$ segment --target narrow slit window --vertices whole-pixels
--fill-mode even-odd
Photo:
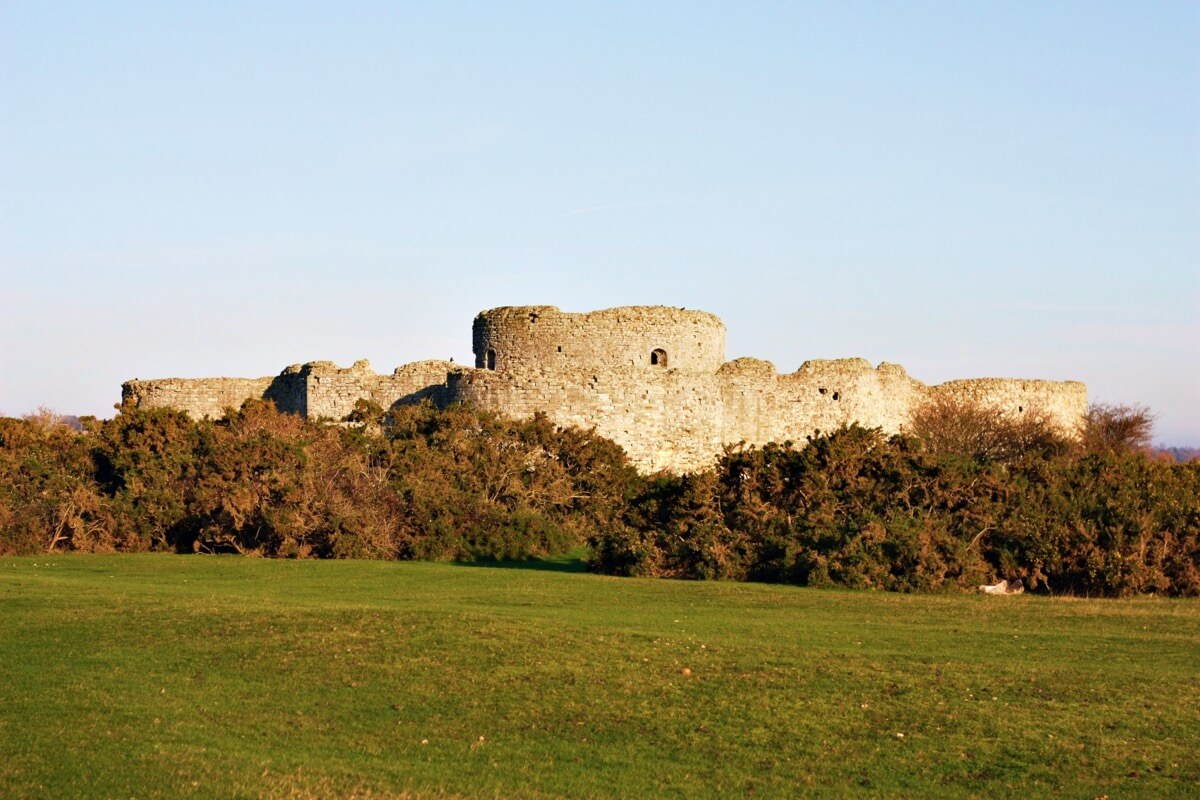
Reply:
[[[650,355],[650,366],[667,367],[667,355],[666,351],[660,348],[655,348]]]
[[[493,348],[486,351],[486,368],[490,370],[496,370],[496,354]]]

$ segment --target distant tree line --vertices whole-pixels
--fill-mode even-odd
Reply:
[[[683,476],[637,474],[618,445],[591,432],[557,428],[542,416],[520,422],[466,407],[438,410],[426,405],[383,410],[363,401],[342,424],[327,424],[277,412],[269,403],[252,402],[218,420],[192,420],[179,411],[126,409],[110,421],[83,418],[78,426],[46,410],[22,419],[0,418],[0,555],[76,551],[168,551],[292,557],[466,560],[534,558],[588,545],[590,569],[610,574],[702,579],[754,580],[909,591],[960,590],[1001,578],[1020,578],[1035,591],[1107,596],[1147,593],[1200,596],[1200,462],[1181,464],[1155,457],[1149,447],[1153,417],[1141,407],[1092,406],[1077,437],[1065,437],[1035,410],[1012,418],[972,404],[942,400],[919,409],[908,434],[892,436],[854,425],[805,442],[729,448],[712,470]]]
[[[1183,463],[1193,461],[1200,460],[1200,448],[1194,447],[1174,447],[1160,446],[1154,449],[1154,454],[1159,457],[1172,461]]]

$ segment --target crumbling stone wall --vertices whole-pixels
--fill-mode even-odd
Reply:
[[[579,314],[565,313],[552,306],[499,307],[479,314],[473,323],[473,349],[476,367],[501,371],[530,371],[615,370],[650,367],[688,372],[713,373],[721,366],[725,357],[725,325],[712,313],[663,306],[623,307]]]
[[[496,308],[477,315],[472,329],[476,368],[464,368],[447,361],[424,361],[398,367],[391,375],[376,374],[365,360],[343,369],[327,361],[291,366],[275,378],[131,381],[123,386],[123,402],[132,406],[174,406],[197,416],[215,416],[253,396],[274,400],[281,409],[315,418],[343,419],[361,397],[385,407],[427,400],[440,407],[459,401],[518,418],[542,413],[558,425],[591,428],[621,444],[639,470],[692,471],[710,466],[726,445],[797,441],[855,422],[893,433],[903,429],[917,405],[938,394],[979,401],[1017,415],[1038,408],[1066,433],[1073,433],[1087,406],[1086,387],[1078,382],[996,379],[961,380],[930,387],[909,376],[901,366],[885,363],[875,367],[862,358],[808,361],[791,374],[778,374],[771,362],[745,357],[725,363],[725,327],[710,313],[661,306],[619,308],[580,314],[566,313],[551,305]]]
[[[558,425],[593,429],[622,446],[640,470],[689,470],[712,463],[721,451],[721,393],[714,375],[691,374],[669,370],[653,370],[648,367],[585,371],[542,370],[496,371],[481,369],[463,371],[450,375],[449,394],[456,400],[509,416],[524,417],[541,412]]]
[[[276,380],[275,378],[258,378],[254,379],[230,378],[188,379],[171,378],[152,380],[132,380],[122,384],[122,406],[152,408],[165,407],[181,409],[198,418],[218,418],[229,408],[237,409],[247,398],[262,398],[267,396]],[[293,396],[291,403],[276,403],[281,409],[303,413]]]
[[[358,399],[367,399],[386,409],[398,404],[413,403],[428,400],[442,407],[450,401],[445,394],[446,375],[456,367],[452,362],[435,360],[417,362],[399,367],[391,375],[379,375],[372,370],[368,361],[363,359],[346,369],[340,369],[330,361],[312,362],[298,368],[305,381],[307,400],[307,415],[312,418],[344,419],[353,409]]]
[[[1051,420],[1057,421],[1061,429],[1072,433],[1086,411],[1087,395],[1085,383],[1073,381],[1047,381],[1012,379],[967,379],[947,382],[931,388],[931,393],[950,397],[959,400],[977,402],[987,406],[998,408],[1006,414],[1016,416],[1034,411],[1047,414]]]
[[[237,409],[248,399],[265,399],[274,402],[280,410],[317,419],[343,420],[351,412],[359,399],[367,399],[386,409],[398,404],[415,403],[428,400],[441,407],[451,402],[446,393],[446,377],[458,366],[449,361],[435,360],[416,362],[399,367],[390,375],[375,374],[367,360],[360,360],[348,368],[340,368],[332,362],[322,361],[293,365],[274,378],[241,379],[235,378],[132,380],[122,385],[122,405],[132,407],[170,407],[182,409],[195,417],[220,417],[228,408]]]
[[[723,437],[727,443],[801,442],[810,436],[856,422],[882,428],[888,433],[897,432],[907,421],[911,408],[923,399],[926,387],[906,374],[902,366],[885,363],[874,369],[864,358],[807,361],[795,373],[778,375],[770,362],[739,359],[724,366],[718,375],[721,379],[724,410]]]

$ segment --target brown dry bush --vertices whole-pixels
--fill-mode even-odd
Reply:
[[[1172,464],[1107,445],[1096,453],[1068,447],[1035,416],[1014,420],[943,404],[933,407],[922,430],[930,441],[853,427],[815,438],[808,446],[774,445],[729,451],[713,470],[686,476],[637,476],[618,446],[589,432],[559,429],[543,417],[515,421],[468,408],[401,407],[385,413],[364,403],[355,421],[342,425],[309,421],[252,402],[218,420],[191,420],[179,412],[126,410],[112,421],[85,421],[80,432],[48,412],[24,420],[0,419],[0,554],[85,550],[231,551],[269,556],[451,559],[524,558],[553,554],[589,540],[592,569],[620,574],[761,580],[905,590],[965,588],[998,578],[1023,578],[1033,589],[1096,595],[1200,594],[1200,463]]]
[[[120,535],[110,502],[97,485],[95,470],[87,440],[57,415],[44,410],[24,420],[0,419],[0,552],[16,554],[62,550],[110,551],[129,544]]]
[[[814,439],[808,446],[770,445],[728,453],[712,474],[660,479],[632,501],[626,527],[593,543],[593,568],[605,572],[705,579],[719,577],[899,590],[965,589],[1001,578],[1021,578],[1035,590],[1097,596],[1140,594],[1200,595],[1200,464],[1177,465],[1149,459],[1137,453],[1084,455],[1074,452],[1045,456],[1037,449],[1006,461],[967,458],[953,451],[935,454],[914,437],[890,437],[854,426]]]
[[[183,552],[235,552],[268,556],[462,559],[530,557],[562,552],[619,520],[637,476],[619,447],[589,432],[561,430],[543,418],[516,421],[465,408],[402,407],[386,414],[363,403],[356,424],[325,424],[278,412],[271,404],[255,400],[217,420],[192,420],[178,411],[125,409],[115,418],[78,432],[59,424],[53,414],[0,422],[0,552],[35,552],[53,549],[173,549]]]
[[[1146,407],[1134,404],[1091,404],[1088,409],[1079,427],[1079,439],[1084,452],[1093,454],[1106,453],[1147,452],[1150,448],[1155,416]]]
[[[1009,461],[1030,454],[1048,457],[1066,452],[1071,446],[1071,440],[1054,425],[1049,414],[1034,406],[1014,416],[994,406],[943,394],[936,394],[913,412],[908,429],[915,436],[934,454],[959,456],[984,461]]]

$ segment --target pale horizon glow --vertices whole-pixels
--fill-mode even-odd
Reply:
[[[271,375],[298,361],[370,359],[377,372],[431,357],[471,364],[470,324],[477,311],[503,305],[556,305],[569,312],[648,303],[716,312],[728,328],[728,358],[755,355],[790,373],[807,359],[857,357],[897,363],[926,384],[973,376],[1084,380],[1092,402],[1142,403],[1158,414],[1157,443],[1200,447],[1200,6],[1192,2],[1011,4],[752,2],[740,3],[405,3],[309,4],[5,3],[0,20],[0,413],[19,416],[43,405],[68,414],[111,416],[124,379]]]

